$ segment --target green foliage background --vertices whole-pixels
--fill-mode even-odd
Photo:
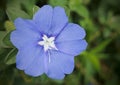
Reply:
[[[0,3],[0,85],[120,85],[120,9],[119,4],[120,6],[120,0],[1,0]],[[10,32],[15,29],[13,22],[17,17],[27,18],[31,19],[34,14],[38,9],[38,8],[46,4],[48,4],[53,6],[60,6],[64,7],[69,18],[70,22],[72,22],[76,23],[80,25],[86,30],[87,34],[86,39],[88,43],[88,49],[76,57],[75,58],[75,68],[73,73],[69,75],[66,75],[65,79],[63,80],[54,80],[50,79],[45,75],[39,76],[41,77],[34,78],[25,74],[24,73],[24,72],[17,69],[16,70],[15,62],[15,58],[17,51],[17,50],[11,43],[9,37],[10,39]]]

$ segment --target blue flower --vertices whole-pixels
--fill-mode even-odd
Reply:
[[[55,79],[63,79],[65,75],[65,74],[69,74],[73,71],[74,67],[74,56],[78,55],[83,51],[85,50],[87,46],[87,42],[84,39],[84,38],[86,34],[83,28],[76,24],[68,22],[68,17],[67,17],[65,12],[64,9],[58,6],[54,8],[48,5],[45,5],[36,12],[32,20],[27,19],[17,18],[14,23],[16,28],[17,29],[12,32],[10,37],[11,41],[16,48],[18,48],[18,52],[16,58],[16,67],[21,70],[24,70],[25,73],[34,77],[42,75],[44,73],[49,77]]]

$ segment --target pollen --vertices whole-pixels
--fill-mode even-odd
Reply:
[[[44,50],[45,52],[50,49],[58,50],[54,42],[55,41],[55,37],[48,37],[45,35],[44,34],[42,38],[43,40],[38,42],[38,44],[44,47]]]

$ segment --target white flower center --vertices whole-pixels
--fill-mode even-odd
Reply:
[[[58,50],[56,47],[54,42],[55,38],[56,37],[49,37],[49,39],[46,35],[42,35],[44,36],[42,37],[43,41],[39,41],[38,44],[44,47],[44,49],[45,53],[48,49],[53,49]]]

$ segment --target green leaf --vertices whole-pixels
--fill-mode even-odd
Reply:
[[[84,56],[84,60],[88,62],[89,61],[96,71],[100,71],[101,65],[100,67],[99,57],[97,56],[93,53],[85,51],[84,53],[83,51],[81,55]]]
[[[85,81],[84,79],[85,85],[88,85],[88,83],[92,76],[94,72],[93,65],[90,60],[86,59],[85,68]]]
[[[89,12],[87,8],[85,8],[87,7],[83,5],[81,0],[71,0],[69,4],[70,10],[75,12],[79,14],[81,16],[85,18],[88,18],[89,16]]]
[[[2,62],[2,66],[1,64],[0,67],[2,70],[3,63],[6,56],[9,51],[7,51],[7,49],[1,47],[0,50],[0,65]]]
[[[24,18],[30,18],[30,16],[22,10],[18,8],[11,6],[13,7],[8,7],[6,11],[7,14],[10,20],[14,22],[15,19],[19,17]]]
[[[85,18],[88,18],[89,17],[89,13],[87,8],[83,5],[79,5],[79,6],[72,7],[71,9],[77,13],[81,16]]]
[[[88,58],[89,60],[97,71],[100,71],[100,66],[99,57],[97,57],[97,56],[93,54],[89,54]]]
[[[34,9],[36,0],[23,0],[25,1],[21,1],[21,4],[22,8],[30,17],[31,19],[33,16],[34,12],[33,7]],[[36,6],[36,8],[40,8],[38,7]],[[35,9],[35,11],[36,11],[36,10]]]
[[[68,1],[69,0],[49,0],[49,4],[51,4],[53,6],[60,6],[65,7],[67,5]]]
[[[105,48],[110,42],[112,39],[108,39],[104,41],[97,46],[98,47],[92,48],[94,49],[90,52],[93,53],[97,53],[102,52]]]
[[[70,0],[69,2],[69,6],[70,8],[81,5],[83,1],[81,0]]]
[[[23,0],[25,1],[21,0],[11,0],[13,1],[9,1],[7,5],[7,9],[6,12],[10,20],[13,21],[17,18],[19,17],[24,18],[32,18],[33,14],[33,7],[36,1],[37,0]],[[32,13],[31,14],[31,12],[32,12]]]
[[[7,34],[6,35],[3,39],[3,43],[7,46],[11,48],[13,48],[14,47],[10,40],[10,33],[12,32],[10,32]]]
[[[3,39],[6,34],[6,32],[4,31],[0,31],[0,48],[3,47],[5,47],[5,45],[2,40],[3,40]]]
[[[16,60],[17,49],[15,48],[11,50],[6,57],[5,62],[6,64],[11,65],[9,64],[13,64],[17,61]]]

